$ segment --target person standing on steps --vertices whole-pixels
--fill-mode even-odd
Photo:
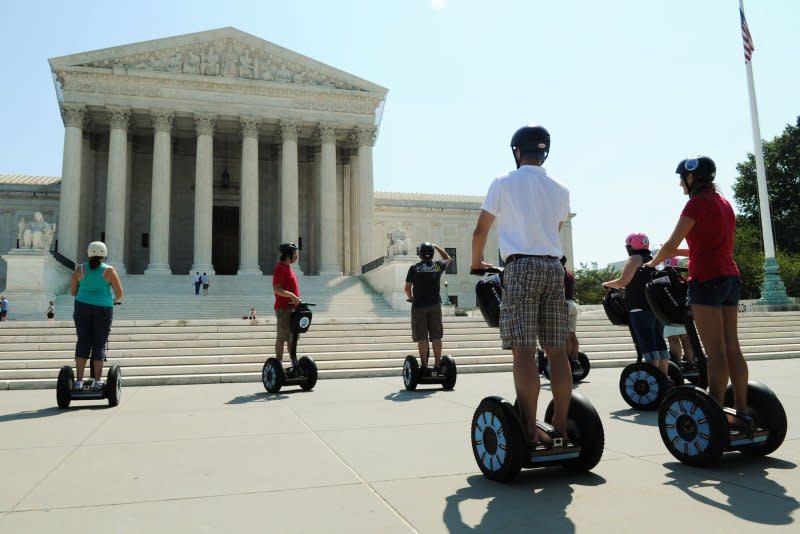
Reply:
[[[564,291],[564,270],[559,260],[563,254],[559,234],[562,223],[569,217],[569,192],[566,187],[549,176],[542,166],[550,151],[550,134],[543,126],[531,125],[517,129],[510,142],[517,169],[494,180],[489,188],[473,234],[471,270],[491,268],[491,264],[483,261],[483,254],[490,228],[496,221],[501,254],[505,262],[502,299],[500,310],[500,331],[503,349],[512,349],[514,383],[529,447],[541,443],[547,446],[553,443],[552,437],[535,426],[540,383],[536,355],[538,337],[550,363],[554,410],[553,425],[562,438],[567,439],[567,421],[572,389],[572,376],[565,346],[568,330],[568,311]]]
[[[208,294],[209,284],[210,286],[209,278],[206,272],[203,272],[201,279],[202,286],[203,290],[203,296],[207,296]]]
[[[202,278],[199,272],[196,272],[194,276],[193,277],[194,286],[195,290],[195,295],[199,296],[200,294],[200,290],[202,282]]]
[[[417,246],[417,254],[421,261],[410,267],[405,280],[405,294],[408,301],[412,303],[411,314],[412,340],[417,343],[421,364],[421,373],[426,374],[430,373],[427,366],[430,352],[429,340],[433,347],[434,357],[434,373],[439,374],[442,349],[443,328],[440,291],[441,276],[451,261],[451,258],[444,249],[435,244],[424,242]],[[438,261],[433,261],[434,252],[438,252],[442,259]]]

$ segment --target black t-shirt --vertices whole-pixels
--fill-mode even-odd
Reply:
[[[654,268],[640,266],[637,270],[632,280],[625,288],[624,302],[627,310],[641,309],[650,310],[645,294],[645,285],[651,279]],[[638,252],[633,254],[642,256],[642,265],[652,259],[652,255],[648,252]]]
[[[412,292],[413,300],[412,307],[423,307],[441,304],[440,291],[440,280],[448,263],[444,261],[422,261],[410,267],[405,281],[412,284]]]

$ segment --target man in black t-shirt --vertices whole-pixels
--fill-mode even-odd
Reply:
[[[447,252],[437,245],[428,242],[424,242],[417,246],[417,254],[421,261],[410,267],[406,278],[405,293],[408,301],[412,303],[411,316],[412,340],[417,342],[423,374],[427,371],[429,352],[429,339],[433,347],[435,361],[434,372],[439,373],[443,333],[440,292],[440,283],[441,277],[451,259]],[[439,261],[433,261],[434,252],[438,252],[443,259]]]

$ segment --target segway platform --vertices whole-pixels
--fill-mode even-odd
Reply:
[[[457,377],[457,368],[454,359],[448,355],[442,355],[440,363],[440,368],[438,374],[429,368],[430,374],[424,373],[420,367],[415,356],[409,354],[404,361],[403,370],[403,379],[404,385],[407,390],[412,391],[416,389],[417,385],[426,384],[441,385],[444,390],[452,390],[455,385]]]
[[[290,322],[291,337],[290,342],[290,356],[292,364],[288,369],[284,369],[280,362],[273,357],[267,359],[262,368],[262,384],[269,393],[278,393],[284,385],[297,385],[304,391],[312,390],[316,384],[318,376],[318,370],[313,358],[306,356],[297,359],[297,345],[300,334],[307,332],[310,327],[312,319],[312,313],[308,307],[315,305],[307,302],[301,302],[291,315]]]
[[[97,388],[94,379],[84,380],[82,389],[75,389],[74,371],[72,367],[67,365],[60,370],[57,383],[57,403],[60,409],[67,409],[73,400],[96,400],[107,399],[110,407],[114,407],[119,404],[121,397],[121,389],[122,383],[121,370],[118,365],[114,365],[109,368],[106,381],[101,388]]]

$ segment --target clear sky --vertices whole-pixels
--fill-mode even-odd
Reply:
[[[390,89],[374,154],[375,190],[484,195],[492,178],[514,168],[508,140],[518,127],[536,121],[549,129],[552,137],[551,155],[544,167],[571,190],[575,263],[597,261],[601,266],[624,258],[624,236],[633,231],[645,231],[656,245],[667,239],[685,201],[673,170],[680,158],[701,153],[716,160],[721,191],[731,199],[737,163],[745,160],[753,145],[737,0],[547,0],[220,0],[111,2],[107,0],[35,1],[0,0],[0,45],[3,80],[0,84],[0,173],[59,176],[61,172],[63,132],[47,58],[228,26],[234,27]],[[762,137],[771,140],[800,114],[800,0],[751,0],[744,5],[756,48],[753,63]]]

